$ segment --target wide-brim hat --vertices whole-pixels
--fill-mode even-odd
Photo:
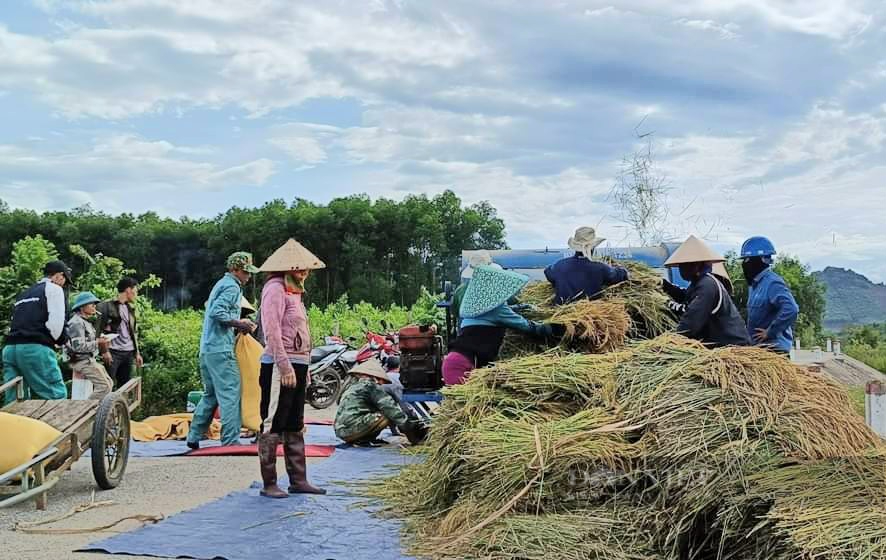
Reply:
[[[83,307],[83,306],[95,303],[99,303],[101,301],[96,295],[91,292],[83,292],[78,294],[75,298],[71,308],[72,311],[76,311]]]
[[[493,261],[490,253],[485,250],[479,250],[470,253],[467,268],[462,272],[461,277],[464,279],[472,279],[475,269],[480,266],[487,266],[493,264]]]
[[[326,267],[325,263],[294,239],[289,239],[285,244],[274,252],[264,263],[259,269],[262,272],[268,273],[279,272],[289,272],[299,270],[311,270],[322,269]]]
[[[719,262],[712,265],[712,274],[720,278],[723,282],[727,284],[727,289],[731,292],[733,288],[733,285],[727,269],[726,268],[723,262]]]
[[[667,260],[664,265],[668,267],[678,266],[682,264],[695,263],[720,263],[725,262],[725,258],[708,247],[705,243],[694,236],[690,236]]]
[[[488,312],[505,303],[523,289],[529,281],[529,277],[518,273],[489,266],[481,266],[476,268],[472,279],[466,290],[459,312],[461,318],[473,318]]]
[[[253,313],[257,312],[256,311],[255,307],[252,305],[246,297],[241,295],[240,307]]]
[[[580,227],[575,232],[572,237],[569,238],[568,243],[569,248],[577,252],[581,252],[585,255],[590,255],[596,247],[605,242],[605,239],[596,236],[595,229],[590,227]]]
[[[390,377],[377,360],[372,359],[357,365],[349,371],[349,373],[367,375],[380,379],[386,383],[391,383]]]

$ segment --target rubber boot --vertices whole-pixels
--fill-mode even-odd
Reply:
[[[326,494],[326,490],[312,486],[307,480],[304,435],[300,432],[284,432],[283,436],[284,442],[284,454],[286,467],[290,481],[290,485],[288,489],[290,494]]]
[[[276,450],[280,439],[279,435],[275,434],[260,434],[258,438],[258,452],[263,488],[260,492],[261,496],[278,499],[283,498],[288,498],[288,494],[277,486]]]

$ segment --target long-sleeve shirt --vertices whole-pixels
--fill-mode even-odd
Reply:
[[[76,312],[68,322],[68,332],[69,340],[66,345],[65,349],[71,361],[73,362],[87,358],[94,358],[98,351],[99,347],[95,329],[93,325],[81,315]]]
[[[402,427],[410,420],[391,396],[379,385],[370,379],[360,379],[346,390],[337,411],[334,426],[337,437],[346,440],[355,435],[363,434],[367,427],[377,422],[380,416],[387,418],[390,422],[398,427]]]
[[[726,289],[716,278],[709,274],[691,283],[689,288],[685,290],[676,286],[665,284],[665,288],[669,295],[679,303],[684,303],[686,308],[676,329],[679,334],[698,340],[711,347],[717,347],[733,345],[746,346],[751,344],[744,322]]]
[[[292,363],[310,364],[311,338],[307,316],[301,294],[286,292],[284,278],[276,277],[268,280],[263,289],[260,308],[262,330],[265,341],[265,351],[262,357],[262,363],[275,363],[283,376],[292,371]]]
[[[546,268],[544,274],[555,290],[557,304],[563,304],[579,298],[596,299],[604,288],[628,280],[628,273],[626,269],[618,267],[613,267],[601,262],[591,260],[583,256],[574,256],[561,260]]]
[[[234,330],[230,323],[239,320],[241,310],[240,306],[242,290],[240,283],[232,273],[226,273],[214,286],[207,301],[201,340],[200,353],[205,354],[221,352],[233,352],[234,346]]]
[[[478,317],[462,319],[460,332],[457,338],[450,343],[449,349],[460,353],[474,361],[477,367],[483,367],[497,359],[507,329],[512,329],[538,336],[549,334],[549,327],[538,323],[533,323],[514,311],[505,303]]]
[[[768,268],[756,276],[749,286],[747,324],[749,335],[753,337],[757,329],[766,329],[768,333],[768,339],[762,343],[784,352],[789,352],[793,343],[793,328],[798,316],[799,308],[793,295],[783,278],[772,270]]]
[[[67,309],[65,294],[63,288],[45,278],[21,294],[14,303],[12,320],[9,335],[6,340],[6,344],[27,344],[31,343],[47,345],[51,347],[66,343],[65,325]]]

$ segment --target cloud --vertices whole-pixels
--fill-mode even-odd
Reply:
[[[733,247],[749,234],[764,233],[810,262],[853,262],[872,275],[886,276],[886,265],[866,257],[882,248],[886,79],[882,45],[886,5],[875,0],[634,0],[543,3],[373,1],[368,3],[212,0],[40,1],[36,3],[50,31],[39,33],[9,17],[0,24],[0,105],[5,125],[0,147],[0,195],[15,204],[57,209],[91,200],[106,209],[121,208],[136,195],[145,207],[163,207],[165,193],[177,194],[174,212],[205,215],[238,204],[258,204],[270,197],[306,197],[321,201],[352,191],[394,196],[453,189],[467,201],[491,200],[506,220],[511,244],[525,247],[561,245],[576,225],[599,225],[613,244],[634,241],[607,197],[621,157],[638,147],[637,134],[655,132],[658,167],[671,183],[667,232],[675,238],[696,232]]]
[[[697,20],[682,18],[674,23],[684,26],[688,28],[706,31],[711,31],[718,34],[721,38],[729,40],[740,38],[738,31],[740,28],[737,24],[729,23],[722,25],[712,20]]]
[[[284,152],[294,161],[303,164],[305,168],[326,162],[328,157],[327,148],[323,145],[339,136],[341,131],[338,127],[308,123],[292,123],[275,127],[268,142]]]
[[[204,153],[205,149],[178,146],[164,140],[151,141],[134,135],[115,135],[94,139],[90,145],[69,144],[47,146],[45,142],[26,148],[0,144],[0,193],[0,197],[15,206],[54,209],[80,205],[87,202],[108,210],[129,208],[133,200],[150,205],[150,198],[141,200],[140,196],[162,197],[163,192],[171,194],[198,191],[210,191],[230,187],[264,185],[273,174],[275,167],[273,161],[263,158],[231,166],[195,159],[195,155]]]

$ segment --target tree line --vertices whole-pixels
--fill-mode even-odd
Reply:
[[[153,274],[163,282],[149,295],[161,309],[202,308],[214,281],[224,272],[224,261],[229,254],[239,250],[251,251],[259,264],[289,237],[296,238],[322,259],[328,267],[311,275],[307,286],[309,303],[324,306],[347,294],[351,301],[363,301],[384,307],[393,303],[408,307],[420,297],[422,287],[438,288],[443,279],[457,277],[461,250],[505,248],[505,225],[491,205],[485,202],[467,206],[450,190],[433,197],[409,196],[400,202],[383,198],[372,201],[366,194],[337,198],[324,205],[297,198],[291,203],[276,199],[257,208],[234,207],[212,219],[165,218],[153,213],[111,215],[86,205],[70,211],[42,212],[12,208],[0,200],[0,263],[9,263],[13,244],[27,236],[40,235],[57,246],[61,257],[78,273],[82,260],[74,256],[71,245],[80,245],[90,252],[115,256],[144,276]],[[246,289],[247,295],[258,296],[259,280]]]

